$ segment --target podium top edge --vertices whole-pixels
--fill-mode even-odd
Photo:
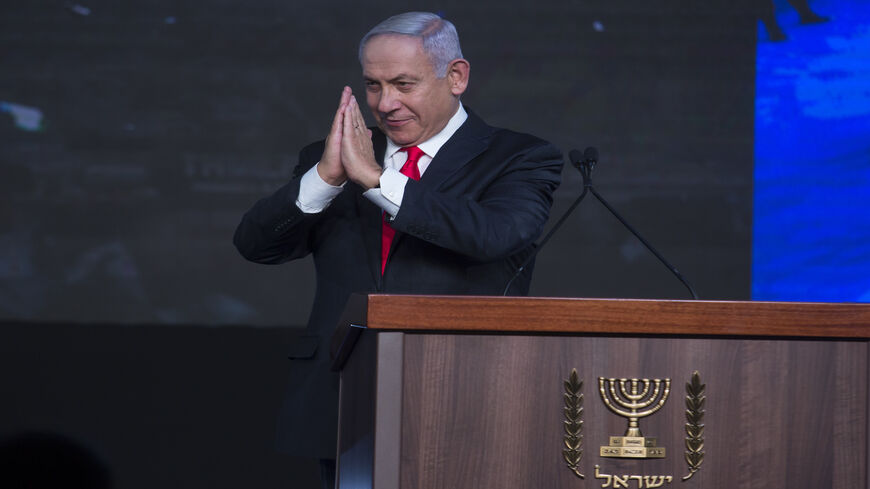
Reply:
[[[399,330],[477,331],[527,333],[622,334],[651,335],[824,337],[837,338],[870,338],[870,303],[838,303],[630,299],[566,298],[550,297],[457,296],[370,294],[354,296],[350,302],[356,304],[355,323],[372,329]]]

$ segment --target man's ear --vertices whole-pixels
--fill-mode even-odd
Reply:
[[[470,73],[470,65],[468,61],[462,58],[458,58],[450,62],[448,66],[446,76],[448,79],[451,91],[457,97],[461,95],[466,89],[468,84]]]

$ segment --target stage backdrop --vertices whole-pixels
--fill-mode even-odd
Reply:
[[[567,151],[596,145],[602,155],[594,176],[600,192],[694,283],[702,299],[746,299],[750,297],[756,12],[748,3],[725,1],[592,1],[294,2],[272,0],[199,2],[83,0],[79,3],[44,0],[3,4],[0,19],[0,201],[0,320],[121,323],[298,325],[304,322],[311,302],[313,273],[310,260],[274,267],[245,263],[230,244],[234,227],[251,203],[286,182],[302,145],[325,136],[343,84],[363,91],[356,53],[358,39],[377,21],[405,9],[439,11],[455,22],[472,68],[470,87],[463,101],[491,124],[537,134]],[[599,204],[588,199],[540,255],[532,294],[549,296],[688,298],[685,289]],[[553,214],[558,216],[581,191],[579,174],[566,165]]]
[[[817,0],[798,9],[786,2],[778,2],[773,13],[777,27],[759,26],[756,85],[754,237],[752,298],[764,300],[841,301],[870,302],[870,87],[870,3],[851,0]]]

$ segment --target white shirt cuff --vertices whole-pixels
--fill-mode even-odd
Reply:
[[[315,165],[302,176],[300,183],[300,188],[296,203],[297,207],[304,213],[312,214],[321,212],[329,205],[336,196],[342,192],[344,183],[340,186],[334,186],[329,184],[322,179],[317,171],[317,165]]]
[[[363,194],[368,199],[382,209],[390,216],[395,217],[400,209],[404,194],[405,186],[409,178],[400,172],[392,168],[387,168],[380,177],[379,181],[380,187],[370,189]]]

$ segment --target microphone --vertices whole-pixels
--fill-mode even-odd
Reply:
[[[572,149],[569,153],[569,160],[575,168],[579,169],[584,157],[580,152],[580,151],[576,149]],[[594,150],[594,148],[590,147],[585,150],[587,151]]]
[[[599,156],[597,148],[593,147],[587,147],[584,151],[583,157],[585,161],[589,166],[590,170],[594,169],[595,164],[597,164]]]
[[[588,192],[588,187],[584,185],[583,191],[541,241],[516,270],[514,274],[505,287],[502,295],[506,296],[512,284],[522,273],[528,265],[531,262],[557,230],[561,227],[568,217],[586,196]],[[583,164],[584,157],[578,150],[574,149],[569,152],[569,160],[578,170]],[[597,161],[597,150],[590,147],[586,151],[592,150]]]

